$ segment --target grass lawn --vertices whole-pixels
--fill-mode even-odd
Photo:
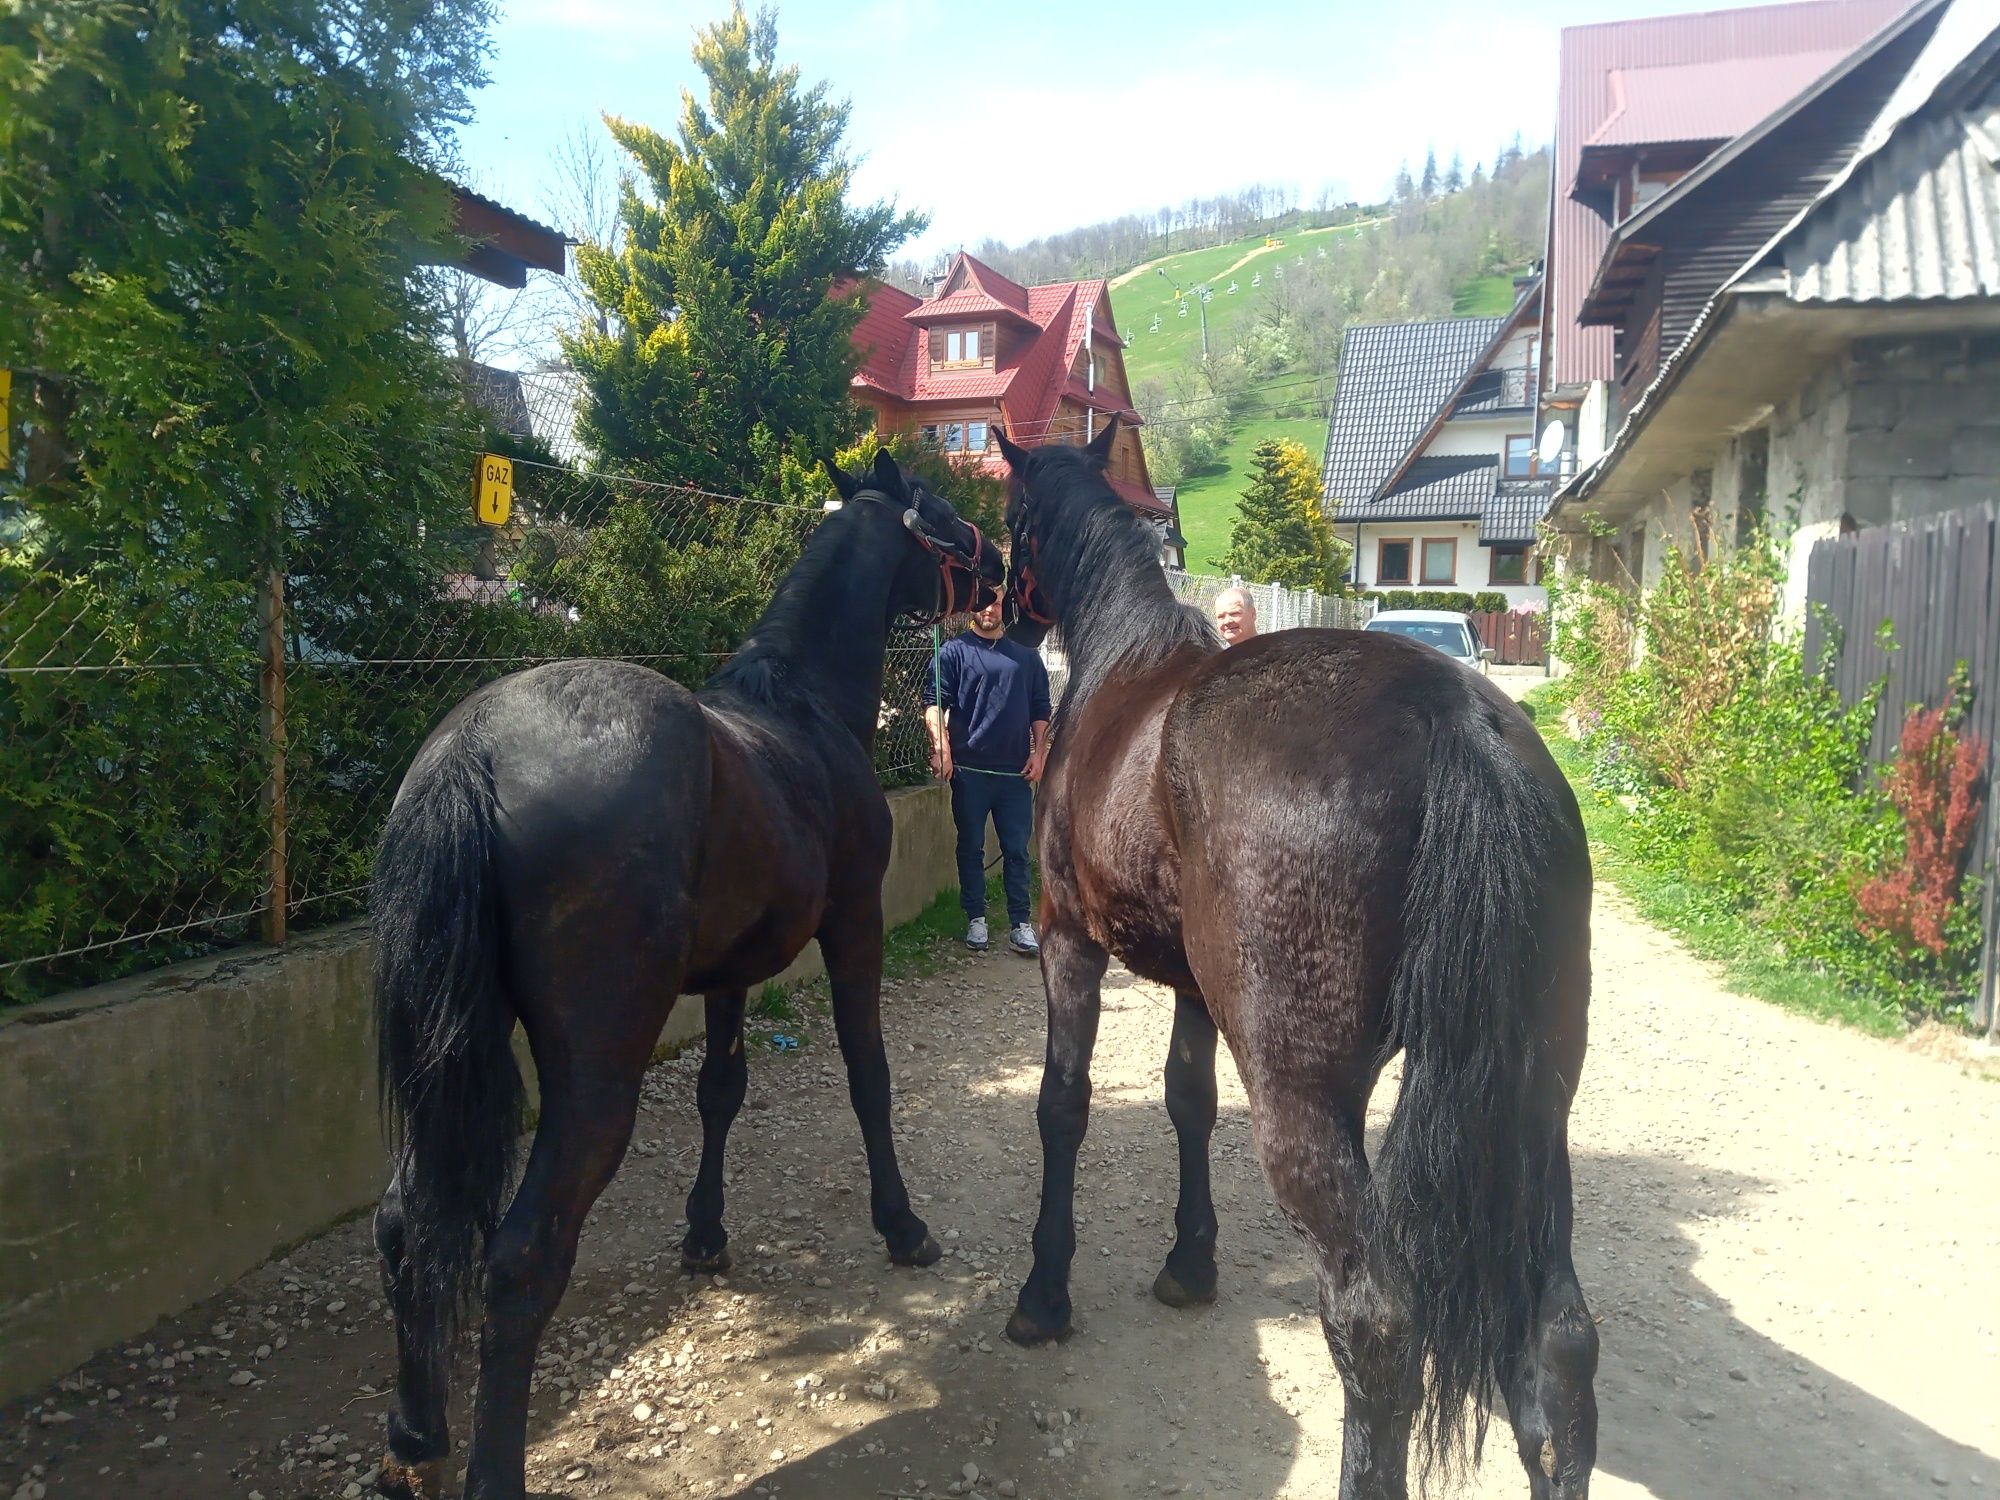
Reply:
[[[1537,723],[1557,762],[1575,789],[1590,842],[1593,863],[1598,879],[1612,881],[1645,919],[1677,936],[1694,954],[1719,964],[1724,982],[1736,991],[1821,1020],[1839,1022],[1876,1036],[1895,1037],[1905,1033],[1904,1023],[1898,1014],[1787,958],[1779,941],[1735,912],[1721,909],[1708,894],[1677,874],[1658,869],[1637,857],[1635,838],[1625,811],[1590,788],[1581,753],[1560,727],[1549,689],[1537,688],[1525,700],[1537,711]]]
[[[1185,555],[1188,572],[1218,574],[1223,571],[1217,559],[1227,550],[1238,499],[1248,482],[1254,446],[1268,438],[1289,438],[1303,443],[1317,464],[1323,456],[1328,426],[1322,419],[1251,419],[1238,426],[1217,468],[1184,481],[1178,491],[1182,530],[1190,543]]]
[[[1456,291],[1453,304],[1453,316],[1500,316],[1510,311],[1515,300],[1512,274],[1501,274],[1478,278],[1462,285]]]
[[[1214,282],[1214,296],[1206,307],[1211,352],[1231,348],[1247,331],[1275,285],[1278,265],[1296,271],[1299,256],[1312,260],[1330,236],[1354,233],[1354,225],[1314,230],[1295,230],[1279,235],[1279,248],[1265,248],[1262,235],[1169,257],[1157,266],[1184,289],[1202,281]],[[1150,379],[1169,379],[1175,371],[1199,363],[1201,344],[1201,319],[1196,305],[1189,299],[1183,318],[1169,281],[1149,267],[1110,292],[1119,333],[1129,341],[1123,358],[1133,388]],[[1227,269],[1247,256],[1251,259],[1233,272]],[[1225,290],[1233,279],[1239,290],[1233,295]],[[1156,314],[1161,326],[1157,334],[1150,327]],[[1251,281],[1261,274],[1264,285],[1254,288]]]

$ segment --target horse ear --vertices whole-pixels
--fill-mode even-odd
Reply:
[[[821,459],[822,465],[843,501],[851,500],[860,488],[860,482],[837,465],[831,457]]]
[[[1019,473],[1023,470],[1029,457],[1028,452],[1010,441],[1005,432],[996,426],[992,430],[1001,454],[1014,472]]]
[[[1117,416],[1113,415],[1108,418],[1102,431],[1087,444],[1086,451],[1097,466],[1101,468],[1108,466],[1112,445],[1118,426]]]
[[[894,499],[906,498],[906,488],[900,464],[887,449],[878,449],[874,467],[875,486],[884,494]]]

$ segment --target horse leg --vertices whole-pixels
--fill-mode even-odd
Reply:
[[[1075,1249],[1073,1202],[1077,1157],[1087,1129],[1091,1085],[1089,1072],[1101,1007],[1100,983],[1108,965],[1108,954],[1084,934],[1053,923],[1041,939],[1041,963],[1047,997],[1047,1043],[1037,1119],[1044,1155],[1040,1208],[1033,1236],[1034,1263],[1005,1331],[1016,1344],[1030,1346],[1067,1337],[1071,1331],[1069,1272]]]
[[[378,1492],[398,1500],[439,1500],[443,1493],[450,1442],[446,1423],[447,1351],[442,1347],[436,1313],[422,1288],[410,1284],[404,1275],[405,1222],[400,1175],[393,1178],[377,1209],[372,1228],[382,1261],[385,1295],[392,1309],[397,1347],[398,1368],[395,1396],[388,1420],[388,1455],[377,1483]]]
[[[1322,1327],[1343,1383],[1345,1400],[1340,1500],[1405,1500],[1412,1423],[1421,1396],[1420,1376],[1410,1357],[1407,1322],[1386,1284],[1368,1265],[1361,1218],[1369,1174],[1362,1143],[1367,1088],[1344,1100],[1338,1078],[1312,1068],[1301,1072],[1292,1059],[1264,1072],[1284,1081],[1252,1092],[1253,1131],[1260,1160],[1282,1211],[1303,1239],[1313,1259]]]
[[[1545,1272],[1528,1348],[1506,1384],[1509,1411],[1521,1460],[1529,1476],[1533,1500],[1584,1500],[1595,1461],[1598,1417],[1593,1387],[1600,1341],[1572,1265],[1570,1249],[1572,1211],[1570,1173],[1566,1141],[1559,1141],[1551,1164],[1554,1257]]]
[[[941,1258],[942,1250],[922,1219],[913,1213],[896,1157],[891,1120],[891,1081],[879,1015],[883,920],[879,899],[845,911],[824,925],[818,936],[830,983],[833,1015],[849,1083],[850,1099],[861,1129],[868,1164],[872,1223],[885,1240],[892,1263],[907,1266],[929,1266]]]
[[[743,1046],[743,1021],[747,992],[742,987],[705,996],[706,1049],[697,1084],[696,1097],[703,1130],[702,1152],[697,1177],[686,1204],[688,1230],[682,1245],[682,1266],[688,1273],[720,1273],[729,1270],[728,1236],[722,1222],[724,1206],[724,1158],[727,1135],[747,1092],[748,1068]]]
[[[590,1208],[619,1165],[632,1133],[650,1041],[616,1059],[563,1057],[542,1072],[542,1115],[519,1191],[490,1242],[486,1262],[486,1305],[480,1345],[480,1374],[464,1500],[523,1500],[527,1409],[534,1362],[543,1330],[565,1291],[574,1265],[580,1229]]]
[[[1165,1090],[1168,1113],[1176,1131],[1179,1155],[1179,1198],[1175,1214],[1176,1240],[1154,1285],[1154,1294],[1162,1303],[1175,1308],[1213,1301],[1217,1280],[1215,1257],[1217,1221],[1211,1194],[1209,1145],[1218,1107],[1215,1067],[1216,1027],[1200,995],[1177,991],[1174,1026],[1165,1071]]]

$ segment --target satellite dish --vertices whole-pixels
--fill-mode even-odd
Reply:
[[[1559,419],[1550,421],[1542,433],[1538,448],[1538,458],[1543,465],[1554,465],[1561,457],[1566,441],[1566,433],[1563,425]]]

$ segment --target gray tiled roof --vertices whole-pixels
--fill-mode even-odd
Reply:
[[[1481,516],[1480,543],[1486,545],[1497,543],[1527,543],[1536,541],[1538,524],[1546,513],[1554,491],[1553,480],[1503,483],[1490,499]]]
[[[1324,472],[1324,493],[1330,511],[1355,520],[1349,506],[1376,493],[1505,323],[1505,317],[1486,317],[1350,327],[1343,347]]]
[[[1392,491],[1384,497],[1347,502],[1340,507],[1335,524],[1371,521],[1473,519],[1482,517],[1494,496],[1499,464],[1496,454],[1423,457],[1413,461]]]
[[[1554,490],[1552,481],[1499,482],[1499,459],[1494,455],[1423,457],[1413,461],[1393,490],[1384,497],[1349,503],[1341,508],[1335,523],[1476,520],[1480,521],[1479,544],[1532,543]]]

